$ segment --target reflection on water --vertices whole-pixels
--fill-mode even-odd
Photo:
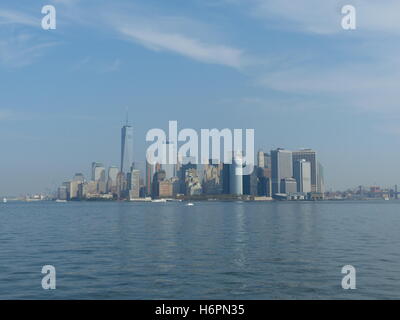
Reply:
[[[313,202],[238,203],[201,202],[189,207],[181,203],[44,203],[10,203],[0,206],[0,298],[71,299],[245,299],[327,299],[400,298],[400,251],[399,246],[400,202]],[[349,263],[357,268],[357,291],[344,291],[341,287],[341,267]],[[41,267],[46,264],[54,265],[57,270],[57,289],[53,291],[41,290]]]

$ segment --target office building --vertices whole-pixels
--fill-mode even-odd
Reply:
[[[223,194],[227,195],[230,194],[230,172],[231,164],[225,163],[223,164],[222,173],[222,189]]]
[[[105,168],[103,164],[102,163],[94,162],[92,164],[92,181],[104,181],[105,183]]]
[[[114,194],[118,193],[117,192],[117,188],[116,190],[117,184],[117,179],[119,171],[119,168],[115,166],[111,166],[108,170],[107,187],[107,192]]]
[[[272,195],[276,194],[281,193],[281,186],[280,186],[282,179],[289,178],[293,178],[292,156],[292,152],[284,149],[279,148],[271,151],[271,169],[272,191]]]
[[[185,175],[186,195],[190,195],[190,196],[203,194],[202,193],[202,186],[199,178],[197,173],[197,169],[192,168],[185,171]]]
[[[122,127],[121,132],[121,158],[120,171],[125,175],[130,172],[130,169],[133,163],[133,127],[128,124],[128,120],[127,120],[125,125]]]
[[[67,186],[63,185],[58,188],[57,194],[57,198],[60,200],[68,200],[68,197]]]
[[[153,158],[148,160],[146,157],[146,165],[145,184],[145,194],[148,196],[150,196],[152,192],[152,183],[153,177],[156,171],[156,165],[154,164],[149,162],[149,160],[152,162],[153,162]]]
[[[173,196],[173,182],[170,180],[162,180],[164,181],[159,181],[158,186],[158,197],[163,198],[168,198]]]
[[[132,168],[131,172],[130,173],[130,188],[129,193],[130,199],[136,199],[140,197],[140,171]]]
[[[294,171],[294,177],[297,183],[297,192],[303,193],[307,193],[311,192],[311,163],[307,161],[304,159],[297,161],[294,162],[293,173]]]
[[[260,168],[264,168],[265,166],[265,154],[262,150],[258,151],[257,156],[257,166]]]
[[[230,194],[235,195],[243,195],[243,164],[244,166],[243,158],[242,154],[236,152],[232,154],[232,164],[230,165],[229,188]]]
[[[257,175],[258,171],[258,167],[255,167],[251,174],[249,175],[243,175],[243,194],[246,195],[257,196],[258,194],[258,179]]]
[[[206,194],[210,195],[215,194],[213,195],[221,194],[223,191],[222,177],[223,165],[217,161],[215,160],[210,160],[208,164],[204,166],[203,185],[203,193]]]
[[[76,173],[74,176],[73,181],[75,181],[83,183],[85,181],[84,176],[82,173]]]
[[[305,160],[310,163],[311,167],[311,192],[318,192],[317,187],[317,156],[315,151],[311,149],[301,149],[303,150],[293,151],[292,156],[293,162],[293,166],[296,161],[298,161]]]
[[[166,141],[163,145],[162,150],[163,155],[163,160],[161,165],[161,169],[165,171],[166,177],[166,179],[170,179],[177,176],[177,147],[174,143],[170,141]]]
[[[293,178],[283,178],[282,180],[281,178],[280,189],[280,193],[283,194],[288,194],[288,195],[297,193],[297,183],[295,179]]]
[[[160,182],[161,182],[165,180],[165,171],[161,170],[158,171],[157,170],[153,176],[152,187],[152,197],[155,198],[159,197],[160,193],[159,194],[160,186],[159,188]]]

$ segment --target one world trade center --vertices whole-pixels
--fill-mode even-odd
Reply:
[[[126,124],[122,127],[121,132],[121,165],[120,169],[122,173],[126,174],[126,173],[130,172],[130,169],[133,163],[133,127],[128,124],[128,119],[127,117]]]

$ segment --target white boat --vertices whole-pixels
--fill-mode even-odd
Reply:
[[[151,201],[154,203],[164,203],[168,201],[165,199],[155,199]]]
[[[186,204],[188,205],[186,206],[194,206],[194,203],[190,202]]]
[[[7,199],[5,198],[3,198],[3,203],[7,203]]]
[[[66,203],[67,201],[68,200],[63,200],[57,199],[56,202],[59,203]]]

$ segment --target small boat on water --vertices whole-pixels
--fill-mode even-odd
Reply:
[[[56,202],[59,203],[66,203],[67,201],[68,200],[63,200],[57,199]]]
[[[3,203],[7,203],[7,198],[3,198]]]
[[[150,202],[157,203],[164,203],[168,201],[165,199],[155,199]]]
[[[188,205],[186,206],[194,206],[194,203],[190,202],[186,204]]]

